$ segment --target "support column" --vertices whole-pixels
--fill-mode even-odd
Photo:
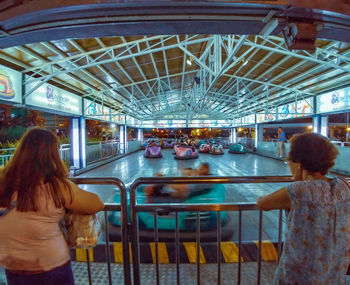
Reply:
[[[312,118],[313,132],[315,133],[319,133],[320,131],[320,115],[314,115]]]
[[[321,129],[320,132],[322,136],[328,137],[328,116],[326,115],[321,115],[321,127],[320,125]]]
[[[126,128],[126,126],[125,125],[121,125],[120,128],[119,142],[120,144],[120,152],[121,154],[125,154],[126,152],[126,139],[127,139],[125,134]]]
[[[313,116],[313,131],[314,133],[318,133],[322,135],[327,137],[328,135],[328,116],[326,115],[317,115]]]
[[[138,141],[142,142],[143,138],[143,129],[139,128],[141,129],[138,129]]]
[[[75,117],[71,117],[71,144],[72,162],[72,166],[76,169],[80,169],[86,167],[86,125],[85,118],[81,117],[79,118]]]
[[[255,146],[254,144],[255,148],[256,149],[257,149],[258,143],[259,140],[261,135],[259,134],[261,133],[260,129],[261,129],[259,125],[257,124],[255,124]]]
[[[233,141],[231,142],[236,143],[237,141],[237,129],[236,128],[232,128],[232,135]]]

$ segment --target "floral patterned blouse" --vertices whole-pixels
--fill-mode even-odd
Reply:
[[[346,284],[346,272],[350,262],[350,190],[344,181],[338,178],[334,178],[331,182],[320,180],[311,180],[295,182],[287,186],[287,192],[291,200],[291,209],[287,216],[287,226],[283,251],[280,261],[275,273],[274,284],[296,284],[300,285],[305,284],[320,284],[339,285]]]

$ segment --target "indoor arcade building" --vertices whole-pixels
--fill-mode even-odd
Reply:
[[[326,136],[339,152],[329,176],[347,178],[350,174],[348,159],[350,152],[350,2],[345,0],[189,1],[164,0],[156,1],[102,1],[92,0],[46,1],[42,0],[22,1],[5,0],[0,5],[0,168],[11,160],[20,139],[27,130],[37,126],[52,130],[60,140],[59,155],[69,170],[70,178],[83,189],[98,194],[105,203],[105,211],[98,214],[102,222],[101,233],[95,248],[70,248],[75,284],[272,284],[275,270],[282,255],[288,216],[281,209],[262,213],[256,205],[257,199],[289,184],[292,179],[287,160],[293,134],[316,133]],[[186,186],[190,189],[202,189],[185,199],[171,199],[170,184]],[[150,185],[160,193],[158,198],[147,195]],[[6,284],[5,270],[0,268],[0,284]],[[206,174],[201,173],[203,165],[209,165]],[[283,129],[283,145],[279,131]],[[332,279],[329,284],[339,284]]]

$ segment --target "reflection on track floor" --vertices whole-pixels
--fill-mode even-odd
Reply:
[[[195,264],[180,264],[180,284],[187,284],[185,285],[197,284],[197,269]],[[165,265],[159,264],[160,278],[160,285],[172,285],[176,284],[176,264],[169,264]],[[200,266],[201,276],[201,285],[212,285],[217,284],[217,265],[213,264],[203,264]],[[250,262],[246,263],[242,263],[241,284],[248,285],[257,283],[257,263]],[[221,285],[232,285],[237,284],[237,264],[222,264],[221,269]],[[108,284],[107,264],[103,263],[92,263],[91,266],[93,284],[97,284],[101,285]],[[143,285],[152,285],[156,284],[156,270],[154,264],[141,264],[141,281]],[[87,268],[86,263],[72,262],[75,279],[77,285],[84,285],[88,284]],[[274,270],[276,266],[276,262],[262,262],[261,279],[261,284],[272,284]],[[112,264],[112,284],[123,284],[123,268],[121,264]]]

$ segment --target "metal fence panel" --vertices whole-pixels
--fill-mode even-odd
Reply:
[[[271,183],[292,182],[292,176],[243,176],[239,177],[154,177],[150,178],[144,177],[136,179],[130,187],[131,234],[132,242],[133,268],[133,279],[135,285],[140,285],[140,256],[139,233],[138,218],[137,214],[140,212],[154,212],[155,225],[154,234],[156,245],[156,276],[157,284],[159,284],[158,236],[157,219],[158,212],[176,212],[176,224],[175,235],[176,242],[175,246],[176,252],[176,268],[177,284],[180,284],[179,273],[179,255],[178,250],[179,236],[178,213],[185,211],[196,211],[196,254],[197,276],[197,284],[201,284],[200,277],[200,217],[199,213],[205,211],[239,211],[239,225],[238,272],[238,285],[241,281],[241,267],[242,225],[242,211],[259,210],[259,216],[258,260],[257,277],[257,284],[260,284],[261,278],[261,269],[262,227],[263,215],[261,210],[257,207],[256,203],[233,203],[203,204],[168,204],[164,203],[150,204],[137,204],[136,190],[139,185],[162,184],[214,184],[218,183],[225,184],[252,183]],[[282,220],[282,212],[280,210],[278,255],[280,254],[281,244]],[[221,283],[221,263],[217,257],[217,284]],[[217,252],[219,252],[221,237],[221,229],[219,225],[217,232]],[[218,214],[218,221],[222,217]]]

